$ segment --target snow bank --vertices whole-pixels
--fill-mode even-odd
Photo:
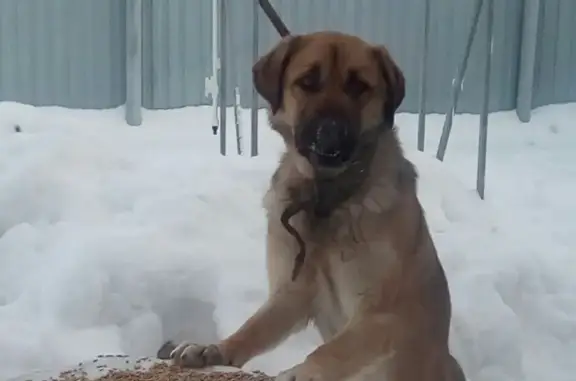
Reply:
[[[118,110],[103,112],[39,109],[6,102],[0,105],[0,338],[0,380],[32,373],[64,369],[103,354],[125,354],[133,357],[153,355],[164,340],[186,338],[208,343],[229,334],[243,322],[265,298],[264,247],[264,217],[260,201],[281,149],[280,139],[262,127],[261,154],[258,158],[237,157],[230,128],[229,157],[219,156],[218,139],[212,135],[209,107],[146,113],[143,128],[125,127]],[[403,114],[399,121],[407,152],[418,168],[421,177],[419,192],[449,279],[453,300],[453,349],[472,381],[572,380],[576,350],[576,263],[572,248],[576,247],[574,223],[575,202],[568,196],[576,187],[573,150],[568,141],[576,137],[569,115],[576,116],[576,107],[569,105],[537,116],[531,125],[518,125],[509,113],[496,114],[491,120],[488,201],[480,201],[473,189],[477,117],[457,116],[445,163],[439,163],[428,153],[414,152],[415,117]],[[293,338],[273,352],[251,362],[249,368],[275,373],[302,359],[320,340],[309,330]],[[428,135],[430,150],[435,149],[441,119],[432,115]]]

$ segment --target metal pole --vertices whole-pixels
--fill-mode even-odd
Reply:
[[[520,62],[520,66],[517,91],[516,110],[519,120],[525,123],[530,121],[531,115],[533,95],[534,73],[538,32],[538,28],[540,5],[540,0],[525,0],[524,5],[522,35]]]
[[[423,45],[420,70],[419,106],[418,135],[418,150],[424,151],[425,141],[425,133],[426,113],[427,79],[428,51],[429,39],[428,37],[429,33],[430,11],[430,0],[425,0],[424,22],[423,33]]]
[[[479,140],[478,149],[477,182],[477,192],[482,200],[485,196],[485,182],[486,166],[487,144],[488,124],[490,101],[492,54],[493,52],[493,13],[494,0],[487,0],[486,17],[486,41],[485,72],[484,96],[480,118]]]
[[[258,156],[258,94],[254,86],[252,86],[251,113],[251,157]],[[259,19],[258,15],[259,11],[259,7],[258,0],[253,0],[253,26],[252,30],[253,34],[252,47],[252,51],[253,63],[255,63],[259,56]]]
[[[126,17],[126,84],[125,119],[128,124],[132,126],[139,126],[142,122],[142,0],[130,0],[127,2]]]
[[[217,0],[212,0],[212,73],[210,78],[206,82],[206,95],[210,94],[212,102],[212,127],[213,135],[217,135],[219,126],[218,109],[218,103],[220,99],[219,92],[218,71],[220,67],[220,59],[218,49],[218,30],[219,28],[218,23],[219,5]]]
[[[226,36],[226,11],[225,0],[218,0],[220,4],[219,31],[219,49],[220,63],[219,71],[220,71],[218,88],[219,86],[220,126],[220,151],[222,155],[226,155],[226,119],[227,105],[226,101],[227,85],[226,77],[227,73],[226,66],[227,55]]]
[[[476,0],[475,6],[475,10],[472,24],[465,49],[463,58],[458,68],[457,73],[452,85],[451,96],[451,104],[446,116],[444,125],[437,151],[436,157],[442,161],[444,157],[452,127],[453,118],[457,105],[462,86],[462,84],[466,70],[471,48],[477,29],[479,18],[484,0]]]
[[[234,88],[234,102],[233,106],[236,138],[237,152],[238,156],[243,154],[243,145],[242,130],[240,124],[239,107],[240,109],[240,98],[239,91],[237,85]]]

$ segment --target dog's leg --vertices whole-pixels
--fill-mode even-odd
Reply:
[[[388,315],[373,315],[363,317],[350,323],[342,332],[307,356],[304,362],[279,374],[276,381],[339,381],[355,379],[365,371],[369,372],[374,367],[383,364],[386,360],[394,355],[394,345],[401,326],[395,317]]]
[[[309,317],[309,308],[312,300],[310,291],[304,280],[286,284],[271,295],[266,303],[234,333],[216,345],[203,346],[185,342],[181,344],[172,351],[171,356],[174,362],[184,367],[196,368],[219,365],[229,365],[241,367],[252,358],[271,349],[296,330],[304,327]]]

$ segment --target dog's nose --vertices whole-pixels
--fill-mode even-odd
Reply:
[[[315,139],[313,141],[314,147],[314,151],[319,154],[329,156],[338,156],[341,152],[344,145],[349,137],[349,127],[347,122],[332,118],[326,118],[318,122],[317,126]]]

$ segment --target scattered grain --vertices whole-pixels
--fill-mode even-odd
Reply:
[[[89,379],[85,371],[78,369],[62,372],[59,377],[50,381],[273,381],[273,378],[261,372],[257,372],[249,373],[241,371],[230,372],[218,371],[209,372],[187,369],[165,363],[157,363],[144,370],[142,366],[132,370],[109,369],[106,374],[98,378]],[[98,368],[102,369],[100,365]]]

